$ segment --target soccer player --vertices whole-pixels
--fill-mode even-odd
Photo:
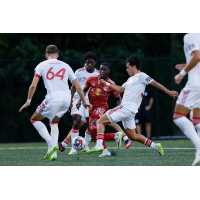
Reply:
[[[104,80],[99,80],[99,84],[101,84],[117,91],[121,93],[124,92],[124,93],[121,105],[116,107],[113,109],[107,111],[97,122],[97,128],[98,132],[97,139],[97,143],[95,147],[90,151],[94,151],[92,152],[103,150],[103,146],[102,144],[104,136],[105,125],[117,122],[122,121],[126,133],[129,139],[142,143],[152,148],[160,154],[158,155],[164,155],[164,152],[160,143],[156,144],[149,139],[140,134],[136,134],[135,129],[135,123],[134,119],[142,100],[143,94],[145,90],[146,85],[150,84],[162,90],[170,96],[175,98],[179,94],[175,91],[170,91],[160,84],[155,81],[150,77],[146,74],[140,71],[140,60],[135,56],[133,55],[126,59],[126,70],[130,76],[130,77],[122,86],[118,86],[108,82]]]
[[[78,110],[76,106],[76,105],[80,97],[77,91],[76,90],[75,86],[72,86],[71,91],[72,104],[71,113],[73,121],[72,129],[70,130],[69,134],[68,138],[67,136],[62,143],[58,143],[60,150],[64,151],[69,142],[79,135],[79,129],[86,123],[90,124],[89,123],[89,111],[81,104],[80,108]],[[83,58],[85,62],[84,67],[77,70],[76,70],[75,74],[80,85],[82,89],[84,88],[86,81],[90,76],[99,74],[99,72],[95,67],[96,63],[98,59],[95,53],[90,51],[85,54]],[[85,134],[85,139],[86,141],[91,140],[91,137],[89,129],[87,127]],[[73,155],[78,153],[77,152],[72,146],[70,153],[69,151],[69,155]],[[88,92],[85,96],[86,101],[88,101]],[[86,145],[86,151],[90,150],[89,149]],[[71,133],[71,137],[70,137],[70,133]]]
[[[106,62],[105,62],[100,65],[99,73],[100,72],[99,76],[97,75],[92,76],[87,79],[85,86],[83,90],[84,94],[88,92],[89,101],[91,103],[92,107],[92,108],[89,112],[89,121],[90,129],[94,134],[96,137],[97,133],[96,121],[108,110],[108,106],[107,101],[111,93],[113,93],[114,97],[116,98],[117,104],[118,105],[120,105],[121,101],[121,99],[120,94],[116,91],[106,86],[105,86],[98,84],[99,79],[103,79],[110,83],[115,84],[112,80],[108,78],[108,74],[110,73],[110,65]],[[111,139],[115,139],[117,143],[119,148],[121,147],[121,143],[123,131],[120,126],[116,124],[112,124],[113,128],[119,132],[115,133],[105,134],[105,137],[103,141],[104,149],[103,153],[98,157],[112,156],[111,155],[111,154],[107,149],[105,142],[106,141]],[[78,109],[80,105],[80,101],[77,105]],[[89,154],[93,152],[87,150],[87,154],[89,151]],[[126,135],[127,139],[129,138]]]
[[[58,54],[58,48],[54,45],[49,45],[46,49],[46,61],[39,63],[35,69],[35,74],[31,85],[29,89],[27,102],[20,108],[19,112],[21,112],[23,108],[27,108],[30,104],[32,98],[35,92],[38,83],[41,76],[42,76],[46,90],[47,90],[47,94],[44,99],[40,106],[39,105],[31,118],[31,122],[41,136],[47,143],[49,148],[45,157],[43,158],[46,160],[50,158],[50,160],[54,160],[58,156],[52,156],[52,150],[54,151],[59,148],[57,147],[58,135],[58,123],[60,119],[68,109],[70,104],[71,99],[71,95],[68,84],[68,79],[70,80],[78,92],[80,96],[83,103],[83,106],[87,108],[87,107],[91,108],[90,104],[86,102],[82,89],[78,82],[77,78],[69,65],[57,59],[59,55]],[[51,128],[51,136],[50,136],[46,127],[46,126],[40,121],[47,117],[51,121],[49,121]]]
[[[181,72],[175,76],[175,81],[178,85],[188,72],[188,80],[185,86],[182,90],[177,100],[174,112],[173,121],[193,143],[196,149],[195,159],[192,165],[196,165],[200,163],[200,139],[195,129],[200,133],[200,50],[200,33],[193,33],[184,35],[184,51],[186,59],[187,64],[179,64],[174,67]],[[193,118],[192,122],[186,117],[192,109],[193,111]]]

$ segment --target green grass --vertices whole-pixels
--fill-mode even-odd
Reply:
[[[44,161],[43,158],[47,151],[47,147],[46,143],[26,143],[4,144],[0,144],[0,166],[191,166],[194,159],[195,153],[195,148],[190,140],[164,140],[160,141],[155,141],[156,143],[160,142],[163,147],[165,155],[160,157],[154,150],[134,141],[130,149],[125,149],[124,141],[120,150],[116,149],[116,142],[106,142],[108,150],[116,152],[116,156],[100,158],[97,156],[101,153],[96,153],[89,155],[85,153],[78,151],[78,154],[69,156],[68,153],[70,150],[70,148],[66,148],[65,152],[58,152],[58,157],[56,161]],[[96,143],[91,142],[89,147],[93,147]],[[184,149],[172,149],[174,148],[186,148]]]

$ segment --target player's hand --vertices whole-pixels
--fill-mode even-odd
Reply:
[[[102,79],[101,78],[98,82],[98,84],[106,85],[106,81]]]
[[[148,111],[148,109],[149,111],[151,107],[150,106],[146,106],[145,109],[146,110]]]
[[[28,107],[29,105],[30,107],[30,103],[26,102],[20,109],[19,112],[23,111],[21,110]]]
[[[168,95],[174,98],[177,97],[178,97],[178,92],[174,91],[169,91]]]
[[[68,112],[71,112],[72,106],[72,102],[69,107]]]
[[[78,111],[81,106],[81,102],[80,101],[76,104],[77,110],[78,108]]]
[[[175,79],[175,83],[178,84],[180,83],[183,78],[183,76],[179,74],[178,74],[173,78]]]
[[[83,103],[83,106],[86,108],[92,109],[92,105],[90,103],[86,102],[87,103]]]
[[[178,70],[180,71],[187,65],[185,64],[178,64],[174,67]]]

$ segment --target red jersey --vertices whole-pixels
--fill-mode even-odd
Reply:
[[[85,88],[91,88],[88,94],[90,104],[92,104],[92,110],[94,110],[96,108],[103,107],[107,109],[108,109],[108,106],[107,101],[110,94],[113,93],[114,97],[116,98],[120,97],[120,93],[110,88],[110,87],[99,84],[98,83],[99,79],[99,75],[93,75],[95,76],[90,76],[87,80],[85,86]],[[114,85],[116,85],[115,84],[112,80],[108,78],[106,81]]]

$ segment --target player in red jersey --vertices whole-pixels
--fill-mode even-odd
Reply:
[[[103,79],[110,83],[115,84],[112,80],[108,78],[108,75],[110,71],[110,65],[105,62],[100,65],[100,75],[95,75],[88,78],[86,82],[85,86],[83,90],[85,95],[89,89],[89,91],[88,95],[90,104],[93,106],[91,110],[89,110],[89,125],[90,129],[94,134],[96,137],[97,133],[96,121],[105,113],[107,112],[108,108],[107,100],[111,93],[113,94],[117,101],[117,105],[121,105],[121,98],[120,93],[116,91],[106,86],[105,86],[98,84],[99,79]],[[120,126],[114,123],[113,124],[113,128],[118,131],[117,133],[113,133],[105,134],[104,141],[103,140],[104,149],[103,153],[98,157],[102,157],[109,156],[111,155],[107,148],[104,142],[111,139],[115,139],[117,143],[119,148],[121,147],[122,133],[123,132]],[[80,106],[80,100],[78,104],[77,103],[77,108],[81,107]],[[93,152],[89,151],[88,152],[92,153]]]

